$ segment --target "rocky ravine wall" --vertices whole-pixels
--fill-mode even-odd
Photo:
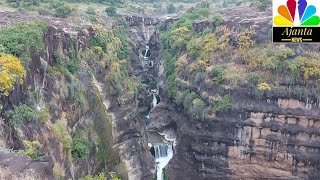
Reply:
[[[19,149],[23,148],[22,140],[36,140],[40,142],[46,156],[35,161],[25,160],[25,165],[22,169],[34,169],[36,174],[40,174],[42,179],[46,178],[53,179],[54,166],[64,180],[72,177],[77,179],[88,174],[93,174],[104,171],[115,171],[125,179],[144,179],[148,180],[152,179],[154,171],[154,162],[147,146],[144,123],[138,116],[138,102],[130,95],[125,95],[120,98],[115,97],[105,79],[105,71],[101,71],[93,62],[91,58],[87,59],[78,59],[81,63],[81,69],[75,76],[73,80],[79,82],[85,91],[88,107],[83,109],[76,106],[67,100],[68,94],[66,79],[63,75],[47,75],[48,65],[53,65],[55,62],[54,54],[58,52],[67,56],[71,53],[75,53],[78,58],[80,55],[89,45],[90,40],[93,36],[91,28],[81,28],[73,25],[69,22],[63,22],[58,19],[53,18],[50,22],[49,30],[45,34],[44,40],[46,47],[46,51],[41,54],[32,54],[32,60],[29,66],[28,76],[23,86],[17,88],[7,97],[0,99],[4,107],[3,111],[10,109],[15,105],[26,102],[28,98],[27,87],[34,91],[40,91],[40,99],[37,101],[38,105],[49,107],[51,117],[50,121],[43,124],[37,121],[33,121],[18,129],[13,129],[2,123],[1,129],[5,132],[1,134],[0,141],[2,146],[8,148]],[[53,131],[53,124],[59,122],[67,130],[70,135],[74,135],[79,129],[87,128],[87,136],[90,143],[90,153],[89,158],[85,161],[79,161],[75,160],[69,162],[62,145],[58,140]],[[3,17],[6,24],[13,24],[20,21],[24,21],[43,18],[36,16],[25,19],[25,15],[17,13],[5,13]],[[106,169],[102,169],[101,162],[101,157],[95,148],[103,141],[105,154],[107,156]],[[1,167],[7,168],[13,173],[22,172],[19,168],[14,170],[11,168],[17,167],[17,163],[24,163],[19,160],[8,163],[1,163]],[[138,47],[133,46],[131,59],[128,66],[129,74],[134,75],[130,63],[135,61],[139,62],[138,58],[135,54],[139,55]],[[16,154],[8,154],[6,149],[3,154],[0,151],[0,161],[5,162],[9,158],[16,158]],[[92,79],[88,77],[86,69],[89,65],[94,70]],[[73,41],[75,44],[75,49],[69,46]],[[143,33],[137,32],[137,36],[142,36]],[[28,158],[18,156],[23,160]],[[7,17],[12,17],[8,21]]]
[[[271,99],[255,100],[247,89],[239,89],[231,92],[233,105],[231,112],[221,113],[211,120],[203,121],[197,121],[186,115],[181,107],[176,106],[166,99],[165,72],[163,65],[158,65],[158,83],[163,101],[157,107],[151,111],[150,117],[152,120],[148,130],[156,130],[172,137],[177,137],[174,148],[174,155],[166,169],[169,179],[183,179],[187,180],[202,179],[210,180],[217,179],[310,179],[320,179],[319,169],[320,161],[319,147],[320,141],[320,109],[318,103],[309,99],[301,100],[295,99],[289,94]],[[230,28],[252,27],[259,31],[255,37],[258,42],[264,42],[269,39],[270,16],[254,18],[249,15],[252,19],[240,16],[247,16],[236,8],[233,14],[236,18],[229,17],[224,24]]]

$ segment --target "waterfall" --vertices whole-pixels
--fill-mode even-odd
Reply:
[[[152,108],[156,107],[157,103],[157,100],[156,95],[157,94],[153,93],[153,99],[152,104]]]
[[[172,144],[159,144],[155,146],[154,146],[156,162],[157,164],[157,180],[162,180],[164,179],[163,174],[163,168],[168,164],[170,160],[173,156]]]
[[[144,54],[144,58],[146,61],[149,57],[148,56],[149,51],[149,47],[146,46],[146,49]]]

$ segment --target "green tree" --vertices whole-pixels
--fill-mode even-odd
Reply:
[[[190,112],[194,118],[198,119],[202,119],[203,117],[203,111],[205,107],[205,104],[203,100],[199,98],[197,98],[193,100],[192,103],[192,107],[190,108]]]
[[[199,57],[201,55],[202,49],[201,43],[199,38],[193,38],[188,42],[187,46],[187,50],[188,54],[194,58],[195,59]]]
[[[199,7],[204,8],[210,8],[210,4],[212,4],[208,1],[210,0],[202,0],[199,5]]]
[[[211,71],[209,74],[209,77],[211,77],[214,85],[218,85],[222,83],[224,81],[225,77],[225,66],[215,66]]]
[[[171,2],[167,7],[167,13],[171,14],[176,12],[176,8]]]
[[[72,8],[71,10],[70,6],[66,5],[62,5],[64,6],[61,6],[55,9],[55,16],[58,17],[66,18],[67,17],[72,13]]]
[[[96,12],[94,8],[89,6],[86,11],[86,14],[95,15],[96,15]]]
[[[224,96],[219,100],[214,103],[213,110],[215,112],[224,112],[229,111],[232,107],[232,103],[230,95],[226,95]]]
[[[107,7],[105,10],[105,12],[106,12],[108,16],[113,17],[114,17],[118,16],[117,11],[116,13],[117,8],[113,6],[109,6],[111,7]]]
[[[264,11],[269,7],[271,7],[272,3],[272,1],[270,0],[255,0],[253,3],[253,5],[257,7],[259,10]]]
[[[38,141],[24,141],[24,144],[26,148],[25,150],[19,150],[19,153],[30,157],[31,159],[35,159],[39,157],[44,155],[44,153],[43,152],[39,150],[40,144]]]
[[[26,76],[26,72],[20,61],[18,58],[8,54],[2,53],[0,53],[0,96],[3,95],[7,96],[9,93],[13,88],[16,81],[20,80],[20,84],[24,83],[23,82],[23,78]]]
[[[5,116],[8,117],[9,123],[11,125],[15,127],[18,127],[24,123],[24,122],[29,121],[36,117],[36,115],[33,109],[28,106],[29,105],[23,104],[18,104],[20,105],[16,107],[12,110],[9,110],[5,112]]]
[[[83,160],[87,158],[89,154],[89,144],[88,140],[85,139],[81,137],[75,137],[73,140],[72,148],[71,152],[73,157]]]
[[[19,57],[22,61],[24,56],[28,56],[30,53],[31,48],[35,49],[38,52],[44,50],[45,46],[43,41],[44,31],[46,31],[48,27],[47,23],[43,21],[30,21],[32,22],[24,23],[19,23],[11,26],[5,27],[0,28],[0,43],[4,47],[0,48],[5,52],[9,54],[12,54],[18,57]]]

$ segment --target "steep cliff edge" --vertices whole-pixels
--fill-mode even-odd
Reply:
[[[319,152],[320,132],[319,88],[316,81],[320,78],[317,70],[318,54],[304,49],[319,50],[316,46],[309,45],[299,46],[270,44],[270,35],[271,21],[270,12],[259,12],[248,7],[238,7],[231,9],[224,9],[218,12],[210,12],[206,9],[193,9],[181,19],[168,19],[162,22],[157,19],[132,16],[123,17],[128,23],[124,27],[117,24],[91,27],[74,25],[70,22],[63,22],[59,19],[51,19],[48,26],[43,32],[44,49],[40,52],[31,49],[27,76],[24,84],[16,87],[7,97],[1,97],[1,129],[0,144],[4,151],[0,153],[1,167],[0,172],[28,173],[29,169],[35,170],[35,177],[54,179],[79,178],[89,174],[106,173],[114,171],[123,179],[152,179],[155,174],[155,162],[149,150],[147,136],[147,131],[156,131],[173,140],[174,155],[165,169],[165,174],[172,179],[319,179]],[[6,112],[17,108],[21,103],[27,105],[36,112],[38,116],[27,119],[18,127],[10,125],[11,117],[6,116]],[[19,13],[5,14],[2,26],[13,25],[17,22],[46,18],[39,16],[21,19]],[[17,159],[11,163],[23,161],[27,166],[20,167],[26,170],[14,169],[12,164],[6,161],[11,158]],[[154,106],[150,104],[155,95],[160,103]],[[150,110],[150,119],[144,120]],[[12,150],[24,155],[10,152]]]
[[[249,7],[241,7],[219,11],[224,17],[224,22],[216,28],[217,17],[212,20],[194,20],[195,15],[190,15],[179,21],[162,33],[162,45],[164,49],[158,72],[158,84],[164,102],[151,111],[150,118],[149,130],[155,130],[176,138],[173,158],[166,169],[169,179],[319,179],[319,114],[319,87],[315,82],[317,75],[306,79],[301,74],[305,73],[308,66],[306,61],[301,62],[301,73],[291,74],[292,70],[283,71],[287,65],[296,62],[300,62],[299,58],[307,56],[312,63],[313,57],[305,48],[318,49],[310,45],[300,46],[270,44],[271,12],[258,12],[254,8],[248,11]],[[264,90],[263,85],[270,87]],[[200,12],[190,12],[195,14]],[[191,20],[192,25],[188,24]]]
[[[147,145],[144,122],[139,117],[137,96],[138,92],[138,81],[132,75],[131,61],[139,61],[138,56],[127,56],[131,54],[136,54],[139,50],[128,41],[125,28],[115,25],[111,28],[106,25],[96,27],[84,26],[77,26],[67,21],[62,22],[61,19],[51,18],[48,26],[43,32],[42,38],[44,47],[41,52],[31,51],[27,71],[27,76],[23,85],[17,87],[7,96],[2,96],[1,103],[2,123],[1,146],[5,152],[14,151],[22,154],[28,151],[28,157],[14,153],[6,153],[0,158],[5,161],[4,157],[14,158],[19,155],[21,159],[29,159],[25,168],[35,171],[35,178],[39,175],[43,178],[53,179],[78,179],[87,175],[115,171],[122,179],[152,179],[154,171],[154,162]],[[14,119],[5,115],[9,110],[15,111],[22,104],[26,104],[36,115],[29,119],[23,119],[23,124],[16,127],[7,125]],[[27,16],[17,13],[3,13],[3,26],[14,27],[17,22],[23,22],[27,28],[30,20],[44,20],[48,18],[31,14]],[[6,169],[13,174],[12,164],[2,163],[2,167]],[[20,163],[20,160],[12,161],[14,167],[14,162]],[[143,36],[142,32],[138,32],[138,36]],[[24,173],[18,169],[17,173]],[[43,164],[41,168],[38,164]]]

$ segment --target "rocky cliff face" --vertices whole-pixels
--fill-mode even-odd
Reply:
[[[166,99],[166,90],[165,67],[161,64],[158,68],[158,84],[164,101],[151,111],[151,122],[147,129],[157,131],[176,139],[174,149],[174,155],[166,169],[169,179],[273,179],[319,179],[319,138],[319,105],[316,100],[294,98],[295,96],[289,93],[276,97],[257,100],[245,89],[231,90],[232,107],[231,111],[224,113],[219,113],[214,117],[209,118],[204,121],[198,121],[187,115],[182,107],[175,105],[170,99]],[[255,14],[244,13],[239,7],[232,10],[221,11],[225,16],[224,25],[236,32],[242,28],[252,28],[258,30],[254,38],[257,44],[268,41],[271,24],[270,12]],[[199,93],[201,98],[206,99],[220,90],[202,86],[200,93],[196,85],[179,83],[180,86],[186,86]],[[208,23],[204,22],[197,22],[194,26],[196,31],[202,31]],[[233,44],[232,38],[229,43]]]
[[[24,174],[20,169],[31,170],[35,172],[35,176],[51,179],[61,179],[73,178],[77,179],[86,175],[101,172],[115,171],[124,179],[152,179],[154,171],[154,162],[147,146],[144,123],[138,116],[138,102],[132,94],[125,93],[118,98],[105,77],[109,67],[102,69],[96,64],[98,57],[93,54],[88,54],[88,48],[94,35],[92,27],[78,27],[69,22],[62,22],[58,19],[50,19],[49,26],[43,38],[45,43],[45,51],[40,54],[35,53],[31,54],[32,61],[29,65],[28,74],[24,84],[15,88],[8,97],[3,97],[0,102],[3,106],[2,113],[21,103],[30,102],[30,92],[37,92],[37,98],[33,101],[39,109],[48,108],[50,118],[47,122],[32,121],[19,128],[10,127],[2,122],[1,146],[5,148],[0,158],[4,162],[8,159],[18,159],[10,163],[2,163],[2,167],[12,176],[15,172]],[[77,159],[70,159],[70,154],[68,137],[76,137],[80,134],[88,139],[90,152],[88,157],[85,161]],[[44,158],[33,160],[15,153],[7,153],[11,147],[14,151],[25,148],[23,144],[23,140],[38,141],[41,145],[41,149],[45,154]],[[17,22],[44,18],[35,15],[25,16],[18,13],[4,13],[3,25],[13,24]],[[56,64],[62,59],[68,63],[73,56],[80,66],[80,70],[75,74],[65,73],[61,67],[55,69]],[[130,63],[139,62],[141,54],[139,41],[134,36]],[[11,167],[18,163],[26,162],[25,167],[19,169]],[[78,97],[78,101],[70,100],[70,93]],[[143,32],[136,32],[137,38],[143,38]],[[132,66],[128,64],[129,75],[133,74]],[[139,46],[134,46],[135,42]],[[89,74],[89,70],[94,73]]]
[[[153,179],[155,171],[155,165],[147,144],[147,130],[156,131],[166,135],[170,139],[174,139],[174,154],[165,171],[171,179],[318,179],[320,158],[319,151],[320,133],[319,104],[312,94],[308,99],[299,98],[289,93],[276,97],[270,98],[255,99],[248,89],[242,88],[230,90],[232,105],[231,111],[217,114],[202,121],[196,120],[186,113],[183,107],[175,105],[167,94],[167,80],[165,76],[166,69],[161,54],[159,32],[156,26],[160,23],[158,19],[128,16],[129,34],[131,50],[127,65],[129,77],[137,77],[141,84],[137,96],[124,92],[118,97],[105,77],[109,69],[108,65],[101,67],[95,61],[96,55],[85,51],[94,35],[94,30],[90,27],[84,28],[63,24],[58,20],[51,22],[44,38],[46,49],[43,54],[32,54],[32,60],[29,66],[30,71],[24,85],[15,89],[9,96],[1,99],[5,111],[20,103],[28,102],[28,88],[39,93],[39,97],[35,102],[40,108],[48,106],[51,117],[48,122],[31,121],[20,128],[13,128],[1,122],[1,133],[0,144],[7,149],[0,153],[0,159],[4,172],[25,173],[19,169],[32,169],[42,178],[77,178],[102,171],[115,171],[125,179]],[[252,28],[258,31],[254,38],[257,43],[268,41],[270,26],[270,13],[252,14],[240,13],[239,9],[220,11],[227,17],[223,25],[237,32],[242,28]],[[81,129],[90,142],[90,154],[86,161],[68,159],[68,154],[65,149],[65,145],[55,131],[55,127],[61,127],[65,132],[64,136],[75,136]],[[57,60],[57,53],[65,55],[76,54],[79,60],[80,71],[70,77],[55,71],[48,71],[48,67],[54,65]],[[24,148],[22,140],[36,140],[40,142],[45,153],[45,157],[34,160],[9,152],[9,147],[15,150]],[[150,113],[151,123],[147,127],[142,117],[149,111],[152,98],[151,89],[157,89],[161,102]],[[224,90],[204,86],[200,91],[195,84],[178,84],[198,91],[202,99],[207,100],[208,96]],[[81,89],[80,97],[85,98],[84,103],[77,104],[68,98],[72,81],[77,83],[76,89]],[[203,32],[210,25],[210,21],[198,21],[193,24],[194,33]],[[143,51],[149,48],[151,54],[148,61],[143,59]],[[162,22],[167,29],[177,19],[169,19]],[[26,166],[16,168],[15,162],[25,162]],[[230,38],[230,44],[234,45],[237,40]],[[14,17],[18,19],[19,15],[15,14],[7,17]],[[153,85],[156,81],[158,86]]]

